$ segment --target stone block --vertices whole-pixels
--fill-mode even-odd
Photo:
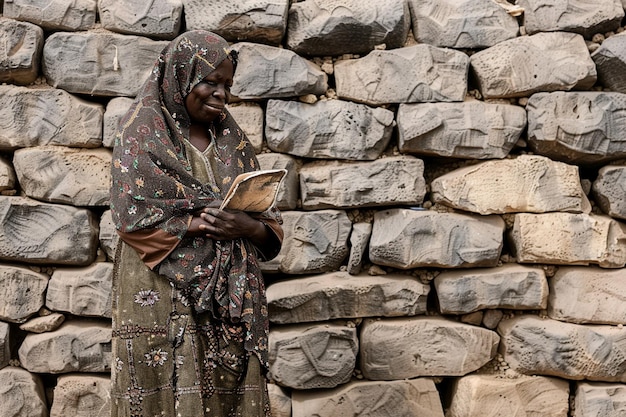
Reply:
[[[426,184],[423,176],[424,164],[422,160],[411,156],[400,156],[381,158],[370,162],[332,161],[314,162],[303,165],[300,171],[300,189],[303,209],[308,210],[327,208],[351,208],[388,206],[391,200],[396,205],[416,206],[422,204],[426,190]]]
[[[361,104],[339,100],[319,101],[313,104],[291,101],[269,100],[267,104],[265,133],[269,149],[273,151],[306,158],[323,159],[374,160],[380,157],[390,141],[394,125],[394,112],[381,108],[372,108]]]
[[[277,385],[272,383],[268,383],[268,392],[272,417],[292,417],[291,411],[292,407],[292,402],[291,397],[284,389]]]
[[[466,54],[450,49],[439,48],[431,45],[420,44],[391,50],[375,50],[362,58],[337,61],[334,68],[337,94],[339,98],[376,106],[388,103],[399,103],[463,101],[467,90],[469,59]],[[397,76],[403,74],[402,78]]]
[[[99,226],[99,239],[100,247],[105,253],[108,260],[113,261],[115,257],[116,250],[120,240],[112,220],[112,215],[110,210],[106,210],[101,216]]]
[[[357,54],[368,53],[379,45],[385,45],[387,50],[402,47],[406,40],[410,25],[410,16],[407,4],[402,0],[381,0],[369,3],[358,0],[344,0],[340,4],[333,0],[306,0],[293,3],[290,8],[287,29],[286,43],[288,48],[299,54],[311,56],[336,56],[348,53]]]
[[[74,148],[57,146],[46,146],[19,149],[14,152],[13,162],[19,182],[25,195],[42,201],[79,206],[108,206],[109,200],[110,176],[112,155],[110,150],[105,148],[89,149]]]
[[[309,94],[321,95],[325,93],[328,87],[328,76],[317,65],[299,56],[292,51],[276,47],[246,42],[241,42],[231,46],[239,53],[239,63],[234,78],[234,82],[231,92],[234,96],[244,99],[252,99],[285,98],[301,96]]]
[[[64,205],[43,203],[23,197],[8,197],[0,196],[0,259],[7,261],[39,264],[88,265],[94,261],[97,252],[98,226],[93,213],[88,210]]]
[[[515,17],[508,14],[505,9],[499,6],[496,2],[488,1],[460,0],[409,0],[408,2],[411,14],[413,35],[417,42],[429,44],[441,47],[460,48],[481,48],[490,47],[500,42],[516,37],[519,32],[519,25]]]
[[[475,100],[458,103],[438,103],[400,104],[397,112],[398,142],[399,150],[404,153],[430,155],[457,158],[480,159],[493,159],[506,157],[519,139],[526,126],[526,112],[523,107],[499,103],[487,103]]]
[[[57,268],[52,274],[46,295],[46,305],[50,310],[66,312],[79,316],[111,317],[112,286],[113,264],[108,262],[98,262],[86,268]]]
[[[434,281],[440,312],[444,314],[466,314],[485,309],[537,310],[546,309],[548,298],[548,283],[542,269],[513,264],[507,264],[501,267],[470,270],[444,271],[437,276]]]
[[[135,96],[152,71],[154,63],[163,49],[168,43],[167,41],[157,41],[138,36],[117,34],[105,31],[90,31],[77,33],[57,32],[47,37],[43,50],[43,72],[49,84],[72,93],[100,96]]]
[[[431,181],[431,200],[454,208],[481,214],[496,214],[522,212],[535,213],[555,212],[590,213],[591,206],[581,186],[578,167],[555,161],[542,156],[528,155],[521,155],[516,158],[482,162],[454,170]]]
[[[614,218],[626,220],[626,165],[610,165],[602,167],[598,172],[598,175],[592,186],[592,191],[595,201],[604,213]]]
[[[422,283],[412,276],[394,273],[378,276],[354,276],[342,271],[337,271],[327,274],[286,280],[274,283],[267,288],[268,309],[271,322],[280,324],[379,316],[389,317],[400,316],[410,316],[426,313],[426,304],[430,286]]]
[[[498,216],[478,216],[453,213],[440,213],[432,211],[420,211],[404,209],[389,209],[375,213],[369,252],[369,258],[373,263],[403,269],[410,269],[420,267],[433,267],[456,268],[495,266],[498,262],[503,245],[504,221]]]
[[[0,369],[4,368],[9,365],[11,358],[11,342],[10,338],[11,334],[11,329],[8,323],[2,322],[0,320]]]
[[[27,85],[33,83],[36,79],[39,73],[41,55],[44,43],[44,33],[41,28],[33,24],[25,22],[18,22],[13,20],[0,17],[0,59],[0,83],[8,83],[22,85]]]
[[[8,191],[15,190],[17,183],[17,178],[12,163],[0,156],[0,192],[4,191]]]
[[[321,210],[313,212],[307,212],[287,211],[282,213],[284,223],[282,227],[285,235],[281,251],[275,259],[261,264],[263,272],[281,272],[289,274],[307,274],[322,273],[337,270],[348,254],[347,242],[351,231],[352,224],[344,210]]]
[[[350,236],[350,253],[347,268],[348,273],[352,275],[356,275],[360,272],[367,250],[372,229],[372,224],[367,222],[361,222],[357,223],[353,223],[352,232]]]
[[[111,413],[110,380],[109,376],[85,375],[81,375],[71,374],[59,376],[57,383],[54,389],[54,395],[52,405],[50,411],[50,417],[84,416],[95,417],[109,417]]]
[[[543,417],[567,417],[569,409],[569,385],[567,381],[554,378],[535,376],[521,376],[514,379],[491,375],[469,375],[456,380],[451,391],[452,401],[446,417],[482,417],[486,416],[517,417],[526,417],[532,415],[539,415]]]
[[[596,65],[599,84],[612,91],[626,93],[626,33],[616,35],[612,36],[602,42],[602,44],[591,56]]]
[[[588,326],[561,322],[530,315],[522,315],[499,322],[498,331],[501,337],[499,351],[512,369],[520,373],[530,375],[547,375],[573,380],[586,380],[612,382],[626,382],[626,329],[613,326]]]
[[[95,27],[97,11],[97,0],[6,0],[4,4],[3,12],[4,16],[18,20],[30,22],[48,31],[84,31]]]
[[[626,307],[623,296],[626,292],[626,269],[609,270],[592,267],[561,267],[549,281],[550,289],[548,307],[548,316],[553,319],[573,323],[610,324],[616,325],[626,324]]]
[[[614,220],[607,216],[564,213],[555,213],[535,214],[522,213],[516,214],[511,234],[511,246],[519,263],[542,263],[564,265],[583,265],[596,264],[605,268],[623,268],[626,264],[626,225]]]
[[[601,417],[626,415],[626,386],[620,384],[589,382],[577,382],[573,410],[573,417]]]
[[[589,54],[584,38],[578,34],[563,32],[546,32],[528,36],[522,36],[502,42],[472,55],[470,61],[480,90],[484,98],[524,97],[540,91],[553,91],[592,88],[597,78],[595,65]]]
[[[48,412],[43,383],[40,376],[32,374],[21,368],[11,366],[0,370],[0,386],[2,386],[0,393],[0,415],[8,416],[48,417]]]
[[[531,96],[527,104],[528,120],[528,144],[534,152],[555,159],[577,164],[586,164],[603,162],[626,157],[626,123],[622,116],[626,108],[626,94],[606,92],[554,92],[552,93],[538,93]]]
[[[233,42],[242,41],[248,41],[274,45],[279,45],[286,31],[287,17],[290,2],[286,0],[242,0],[226,2],[222,0],[183,0],[186,24],[187,30],[203,29],[218,33],[226,39]]]
[[[149,2],[139,2],[131,0],[98,0],[98,7],[99,17],[103,28],[115,32],[126,34],[137,35],[160,39],[172,39],[178,35],[181,29],[183,13],[183,5],[182,0],[153,0]]]
[[[110,323],[98,321],[75,320],[65,323],[55,331],[38,334],[27,334],[18,351],[19,358],[22,365],[31,372],[57,374],[75,372],[99,372],[103,373],[110,372],[110,366],[112,362],[111,349],[111,327]]]
[[[287,173],[278,191],[276,203],[277,208],[281,210],[294,210],[297,206],[299,195],[299,177],[298,168],[299,164],[296,158],[291,156],[277,153],[263,153],[256,156],[262,169],[286,169]]]
[[[0,320],[16,323],[23,323],[30,317],[37,313],[43,307],[47,287],[49,280],[49,276],[45,274],[35,272],[29,268],[9,265],[0,265]]]
[[[381,319],[365,319],[361,325],[360,338],[360,368],[364,377],[370,380],[397,380],[425,376],[463,376],[480,368],[491,360],[496,354],[499,338],[496,332],[479,327],[461,323],[439,317],[411,317],[409,318]]]
[[[263,141],[264,137],[263,133],[264,117],[265,117],[263,109],[260,104],[252,102],[243,102],[241,103],[231,104],[227,106],[229,112],[246,135],[248,139],[253,146],[256,153],[260,154],[263,148]]]
[[[134,100],[127,97],[114,97],[107,103],[103,118],[103,125],[102,146],[109,148],[113,148],[115,141],[115,137],[119,123],[131,106]]]
[[[32,333],[39,333],[50,332],[55,330],[59,328],[61,324],[65,321],[65,315],[58,313],[52,313],[47,315],[35,317],[30,319],[23,324],[20,325],[19,328],[24,331]]]
[[[328,323],[330,324],[286,326],[273,328],[269,335],[269,377],[279,385],[296,389],[332,388],[349,381],[355,366],[358,347],[357,328]]]
[[[0,131],[0,149],[9,150],[24,147],[55,145],[90,148],[101,146],[102,142],[102,123],[104,110],[102,105],[89,102],[74,96],[61,89],[43,88],[33,89],[8,85],[0,85],[0,123],[3,127]]]
[[[410,380],[385,382],[369,381],[353,381],[332,390],[308,392],[297,391],[292,394],[293,417],[307,417],[311,416],[326,417],[351,416],[360,417],[414,416],[425,417],[444,417],[443,410],[440,398],[434,383],[431,379],[419,378]]]

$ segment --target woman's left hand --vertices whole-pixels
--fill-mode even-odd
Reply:
[[[216,240],[230,240],[238,238],[246,238],[250,240],[255,244],[263,244],[267,238],[267,229],[263,223],[242,211],[227,211],[214,208],[204,208],[199,216],[205,221],[198,227],[206,233],[206,237]]]

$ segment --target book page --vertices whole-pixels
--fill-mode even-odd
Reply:
[[[264,170],[245,173],[238,176],[234,181],[220,208],[225,209],[239,210],[249,212],[262,212],[268,210],[275,202],[279,188],[283,179],[287,172],[285,169],[276,169],[272,170]]]

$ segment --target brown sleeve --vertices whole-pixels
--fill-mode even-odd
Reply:
[[[280,251],[284,237],[284,232],[280,224],[276,220],[270,219],[259,219],[272,233],[272,237],[271,242],[262,249],[257,247],[263,261],[268,261],[276,257]]]
[[[160,229],[157,228],[153,229],[145,229],[127,233],[119,231],[117,232],[122,240],[135,249],[142,261],[152,270],[157,265],[168,256],[171,251],[175,249],[180,242],[179,238],[168,233]]]

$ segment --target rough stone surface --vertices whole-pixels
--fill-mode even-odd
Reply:
[[[47,37],[43,50],[43,72],[49,84],[56,88],[60,88],[72,93],[87,94],[99,96],[134,96],[150,73],[157,58],[163,48],[167,45],[167,41],[155,41],[144,37],[116,34],[110,32],[90,31],[77,33],[57,32]]]
[[[438,103],[400,104],[397,112],[398,140],[399,150],[404,153],[431,155],[459,158],[490,159],[506,157],[517,142],[526,126],[526,113],[522,107],[498,103],[486,103],[475,99],[461,103]]]
[[[548,314],[552,319],[574,323],[611,324],[617,325],[626,323],[626,269],[608,270],[598,268],[570,267],[561,267],[549,281],[550,287]]]
[[[429,44],[441,47],[460,48],[483,48],[492,46],[500,42],[516,37],[520,31],[518,21],[495,2],[489,1],[459,0],[409,0],[408,2],[411,13],[413,34],[417,42]]]
[[[293,3],[289,11],[289,16],[286,43],[289,48],[300,54],[307,55],[330,55],[335,56],[347,53],[359,54],[371,51],[378,45],[384,44],[387,50],[402,47],[406,40],[410,24],[410,16],[406,2],[402,0],[381,0],[369,3],[365,3],[359,0],[345,0],[339,3],[335,0],[306,0]]]
[[[270,376],[278,385],[298,389],[331,388],[349,381],[355,366],[358,349],[357,328],[334,324],[323,325],[303,325],[280,327],[273,329],[269,336],[269,348]]]
[[[350,253],[347,268],[348,273],[352,275],[357,275],[360,271],[367,252],[370,236],[371,238],[372,224],[367,222],[361,222],[357,223],[353,223],[352,232],[350,236]]]
[[[571,324],[549,319],[543,319],[536,316],[522,315],[500,322],[497,330],[501,337],[499,350],[510,367],[518,372],[530,375],[550,375],[572,380],[588,380],[612,382],[626,382],[626,329],[613,326],[597,326],[589,327],[577,324]]]
[[[39,69],[41,58],[41,53],[44,43],[44,34],[42,29],[35,25],[29,23],[16,21],[0,17],[0,61],[0,82],[5,82],[20,85],[27,85],[35,81],[39,73]]]
[[[626,94],[606,92],[554,92],[552,93],[538,93],[531,96],[527,104],[528,118],[528,141],[531,148],[537,153],[568,162],[582,164],[597,163],[626,157],[626,122],[622,115],[626,108]]]
[[[390,317],[397,316],[410,316],[426,313],[426,303],[430,287],[409,275],[389,274],[382,276],[352,276],[342,270],[327,274],[287,280],[271,284],[267,290],[268,309],[271,322],[280,324],[330,320],[335,319],[380,316]]]
[[[430,379],[422,378],[384,383],[373,381],[353,381],[338,388],[322,392],[294,392],[293,397],[293,417],[307,417],[311,416],[326,417],[351,416],[358,417],[410,416],[431,417],[444,417],[443,410],[434,382]]]
[[[227,108],[230,113],[244,132],[254,148],[257,154],[261,152],[263,148],[263,128],[265,116],[263,108],[259,104],[250,102],[244,102],[240,103],[228,105]]]
[[[56,146],[26,148],[15,151],[13,161],[18,179],[24,193],[29,197],[48,202],[67,204],[78,206],[108,206],[109,198],[111,159],[111,151],[105,148],[89,149],[73,148]]]
[[[298,165],[296,159],[288,155],[273,153],[264,153],[257,156],[261,169],[286,169],[287,173],[278,191],[276,202],[276,206],[281,210],[291,210],[296,209],[299,195],[299,184]]]
[[[521,263],[542,263],[566,265],[584,265],[595,264],[607,268],[623,268],[626,264],[626,226],[606,216],[598,215],[559,213],[531,214],[526,213],[515,214],[515,218],[511,236],[512,248],[516,254],[517,261]]]
[[[445,271],[438,275],[434,280],[434,286],[436,291],[440,312],[444,314],[465,314],[480,310],[498,308],[516,310],[537,310],[546,308],[548,297],[548,283],[543,270],[514,264],[507,264],[501,267],[471,270]]]
[[[0,156],[0,192],[10,190],[14,190],[17,184],[17,179],[13,165],[6,159]]]
[[[6,150],[24,147],[51,145],[60,145],[89,148],[98,147],[102,142],[102,122],[104,110],[101,105],[85,101],[74,96],[63,90],[47,88],[35,89],[8,85],[4,86],[0,85],[0,144],[0,148]]]
[[[597,76],[594,63],[589,54],[583,36],[573,33],[556,32],[552,33],[539,33],[529,36],[523,36],[502,42],[472,55],[470,61],[483,97],[488,98],[516,97],[525,96],[541,91],[552,91],[590,88],[595,83]]]
[[[22,21],[27,21],[37,25],[46,30],[65,31],[84,31],[93,28],[96,22],[97,6],[97,0],[7,0],[4,1],[3,14],[7,17]]]
[[[99,239],[100,247],[104,252],[108,260],[114,261],[116,249],[120,239],[115,229],[112,219],[111,210],[106,210],[101,217],[99,227]]]
[[[337,61],[334,70],[337,94],[341,98],[375,106],[387,103],[407,103],[444,101],[442,102],[463,101],[467,90],[469,59],[464,53],[450,49],[440,48],[425,44],[421,44],[385,51],[375,50],[362,58]],[[400,73],[404,74],[403,78],[396,76]]]
[[[37,313],[44,304],[45,295],[49,280],[49,276],[45,274],[35,272],[30,269],[20,266],[0,265],[0,320],[17,323],[23,323],[30,317]]]
[[[0,370],[0,386],[2,386],[2,390],[0,390],[0,415],[10,417],[16,416],[41,417],[48,417],[48,412],[43,384],[40,377],[20,368],[12,366]]]
[[[503,244],[503,234],[505,226],[503,220],[497,216],[481,217],[452,213],[440,213],[429,211],[418,211],[403,209],[380,210],[375,214],[369,250],[369,258],[374,263],[404,269],[423,267],[446,267],[451,268],[462,267],[495,266],[498,261]]]
[[[23,324],[19,326],[20,329],[31,333],[39,333],[50,332],[55,330],[59,328],[61,324],[65,321],[65,315],[58,313],[53,313],[46,315],[32,318]]]
[[[9,337],[10,337],[11,329],[8,323],[0,321],[0,369],[4,368],[9,365],[9,362],[11,358],[11,349]]]
[[[605,40],[599,48],[591,55],[593,60],[596,65],[599,83],[610,90],[622,93],[626,93],[626,33],[613,36]]]
[[[626,415],[626,387],[622,384],[597,383],[589,382],[578,382],[576,387],[573,417],[601,417]]]
[[[324,161],[305,164],[300,171],[300,187],[303,209],[310,210],[341,207],[346,208],[369,207],[388,205],[389,200],[398,205],[416,206],[422,203],[426,190],[423,176],[424,164],[422,160],[411,156],[399,156],[382,158],[369,162],[360,162]]]
[[[522,155],[516,158],[494,161],[488,161],[460,168],[437,178],[431,182],[431,200],[458,209],[481,214],[495,214],[521,212],[534,213],[541,213],[558,211],[578,213],[590,213],[591,206],[581,186],[578,167],[553,161],[546,157],[530,155]]]
[[[383,108],[372,108],[364,105],[342,100],[317,101],[314,105],[293,101],[269,100],[267,104],[265,133],[268,146],[272,151],[308,158],[327,159],[373,160],[379,157],[389,144],[394,126],[394,113]]]
[[[596,202],[603,212],[614,218],[626,220],[626,165],[608,165],[603,167],[598,171],[598,175],[592,186],[592,191]]]
[[[110,377],[91,375],[70,375],[60,375],[54,390],[54,398],[50,412],[50,417],[66,417],[70,416],[79,417],[109,417],[111,414]]]
[[[102,146],[109,148],[113,148],[115,141],[115,135],[121,119],[129,109],[133,101],[133,99],[126,97],[113,97],[107,104],[103,117],[103,122]]]
[[[144,36],[161,39],[172,39],[179,34],[181,28],[183,5],[182,0],[154,0],[147,2],[139,2],[131,0],[98,0],[98,7],[99,17],[103,28],[116,32]]]
[[[292,417],[291,411],[292,409],[292,402],[291,397],[284,389],[277,385],[272,383],[268,383],[268,391],[272,417]]]
[[[477,370],[491,360],[495,355],[498,347],[499,337],[495,332],[481,328],[438,317],[414,317],[410,318],[382,319],[365,319],[361,325],[360,340],[360,368],[364,377],[370,380],[394,380],[424,376],[461,376]]]

